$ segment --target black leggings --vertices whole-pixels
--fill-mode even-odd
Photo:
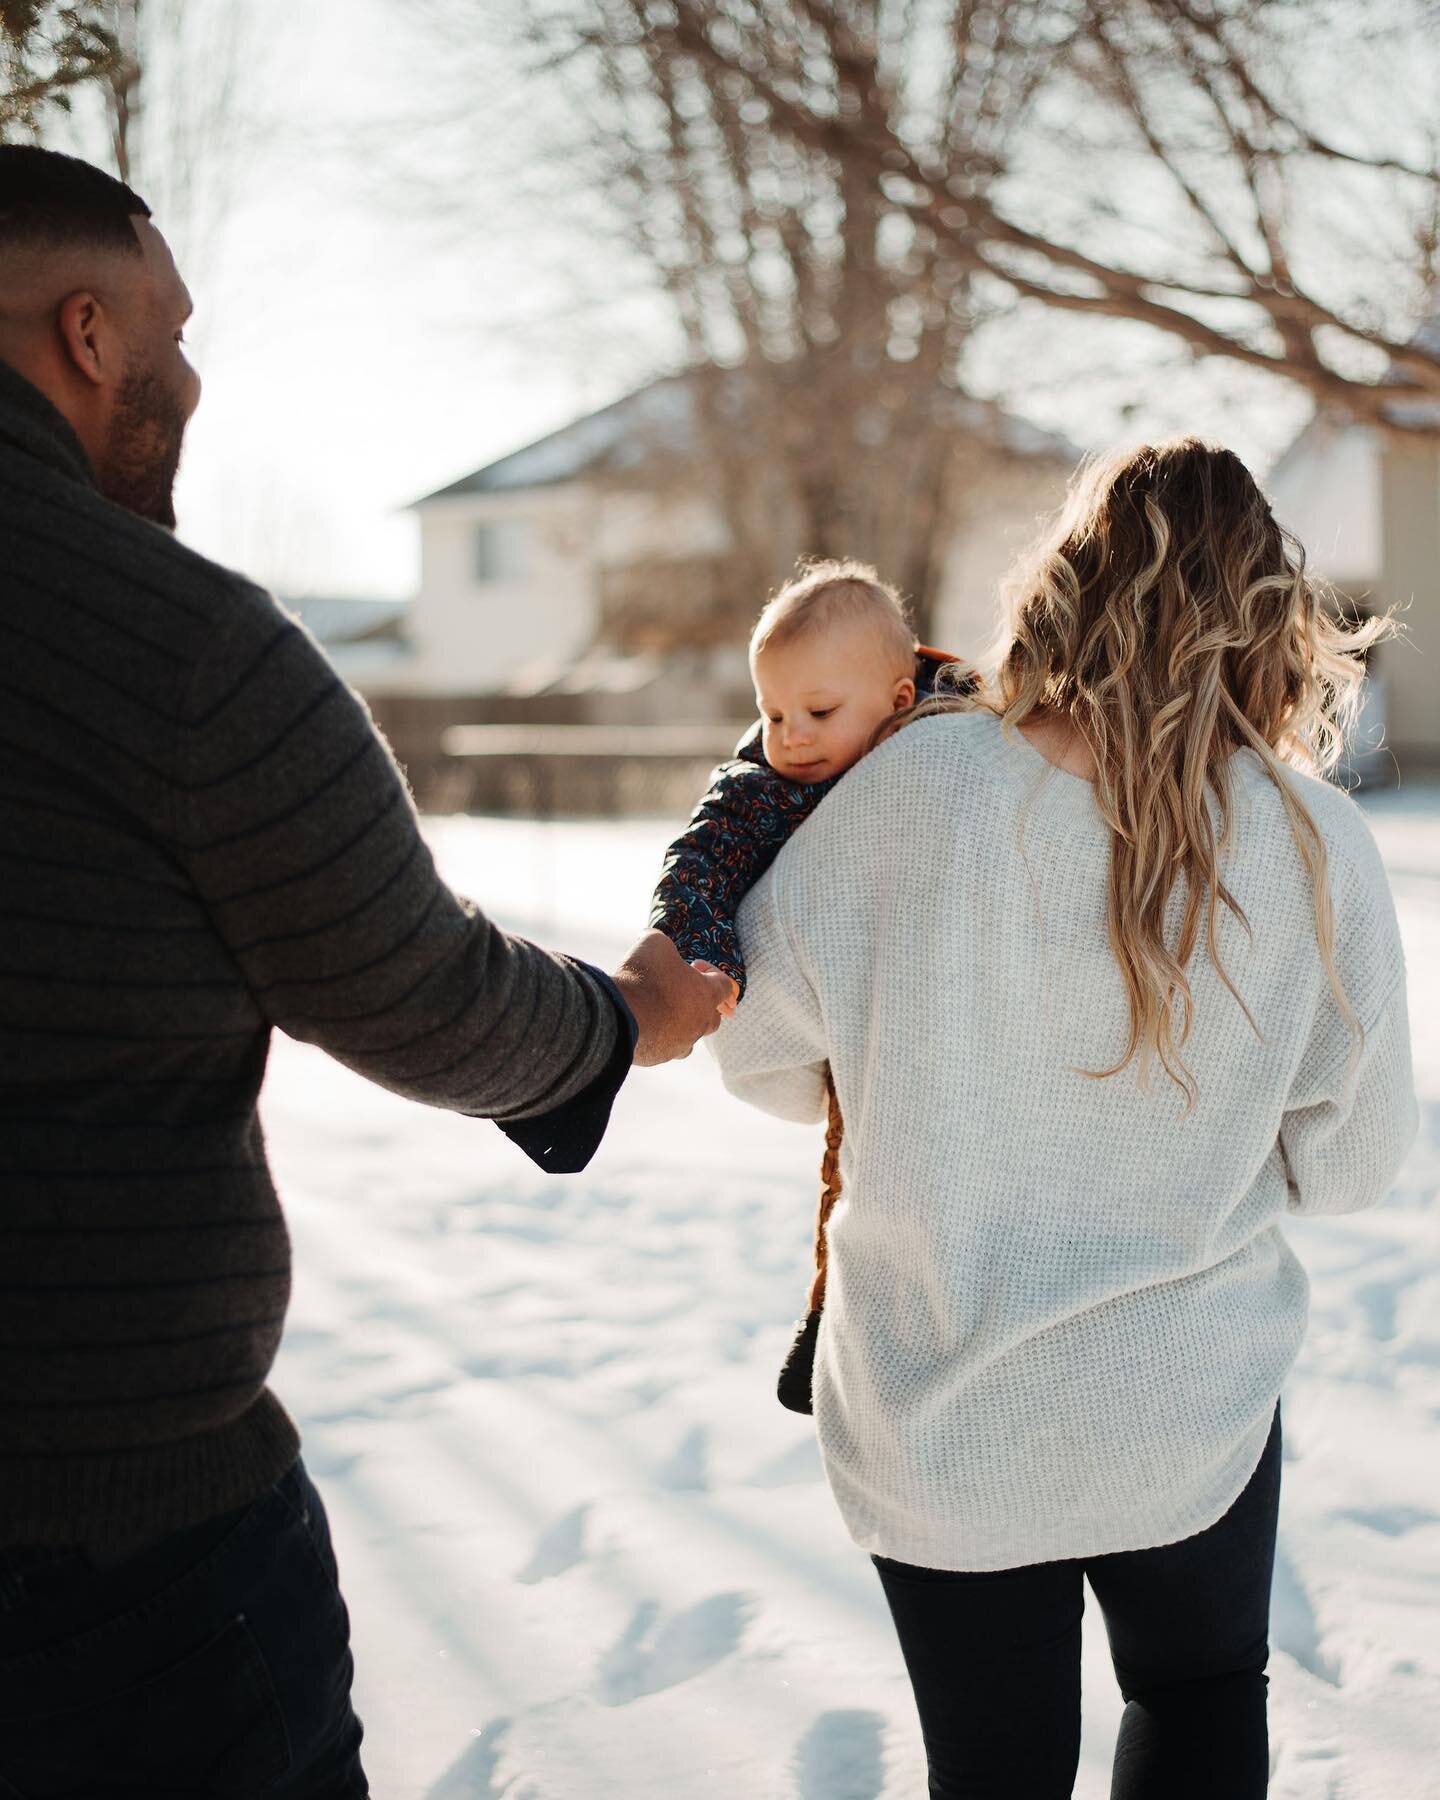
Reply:
[[[1218,1522],[1195,1536],[1156,1548],[986,1572],[932,1571],[875,1557],[914,1690],[928,1758],[930,1800],[1070,1800],[1079,1760],[1082,1580],[1088,1578],[1104,1616],[1114,1668],[1126,1704],[1117,1740],[1111,1800],[1262,1800],[1269,1782],[1266,1706],[1269,1612],[1281,1470],[1281,1431],[1278,1405],[1265,1451],[1246,1489]]]

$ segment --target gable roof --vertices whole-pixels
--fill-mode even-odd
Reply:
[[[317,640],[327,648],[395,637],[401,629],[408,607],[408,602],[361,597],[305,594],[279,597],[285,609],[298,617]]]
[[[682,460],[694,454],[698,437],[694,380],[683,374],[661,379],[532,442],[411,503],[412,508],[462,495],[520,491],[556,485],[605,467],[613,473],[633,469],[658,451]],[[1005,454],[1022,457],[1049,458],[1072,466],[1082,452],[1065,439],[1000,408],[996,403],[951,392],[943,394],[945,412],[956,436],[983,439]]]
[[[693,396],[681,377],[668,377],[653,383],[536,440],[411,503],[418,507],[433,501],[467,494],[524,490],[548,486],[574,479],[604,463],[635,464],[657,441],[682,453],[693,437]]]

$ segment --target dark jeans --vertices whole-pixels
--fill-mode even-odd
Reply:
[[[349,1625],[321,1498],[298,1460],[276,1485],[249,1506],[161,1539],[127,1556],[102,1558],[80,1550],[0,1549],[0,1800],[82,1800],[124,1794],[155,1800],[357,1800],[369,1792],[358,1755],[362,1732],[350,1702]]]
[[[1104,1615],[1115,1672],[1126,1703],[1116,1747],[1111,1800],[1261,1800],[1269,1783],[1266,1707],[1269,1613],[1281,1471],[1281,1431],[1278,1405],[1265,1451],[1247,1487],[1221,1520],[1197,1535],[1157,1548],[987,1572],[931,1571],[875,1557],[917,1700],[929,1765],[931,1800],[1070,1800],[1079,1760],[1082,1582],[1087,1576]]]

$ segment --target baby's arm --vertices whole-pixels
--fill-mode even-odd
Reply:
[[[648,922],[671,938],[686,961],[705,961],[725,971],[743,992],[746,977],[734,921],[741,901],[773,861],[787,840],[840,778],[806,785],[784,780],[762,762],[735,759],[715,770],[711,786],[681,836],[668,849]]]

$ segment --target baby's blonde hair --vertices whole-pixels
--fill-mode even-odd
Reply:
[[[899,672],[912,673],[917,644],[898,591],[880,578],[872,566],[858,561],[829,559],[805,564],[766,604],[752,633],[749,649],[751,664],[766,648],[779,648],[839,622],[857,621],[872,626],[880,650]]]

